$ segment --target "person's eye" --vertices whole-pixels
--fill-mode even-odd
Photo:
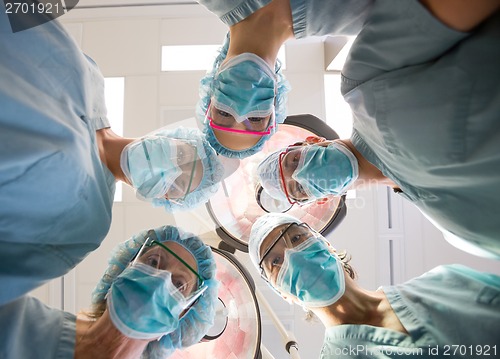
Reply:
[[[218,114],[223,117],[230,117],[231,115],[227,112],[221,110],[217,110]]]
[[[290,171],[294,171],[297,168],[299,160],[300,160],[300,156],[298,153],[294,152],[288,152],[285,156],[283,160],[284,167],[290,170]]]
[[[296,244],[296,243],[301,241],[301,235],[299,234],[297,234],[293,236],[290,240],[290,241],[292,244]]]
[[[178,292],[185,293],[187,290],[187,283],[183,279],[177,278],[172,278],[173,283],[175,287],[180,291]]]
[[[260,122],[264,120],[264,118],[256,117],[250,117],[247,119],[251,122]]]
[[[144,262],[146,264],[154,268],[157,268],[158,270],[160,263],[160,256],[157,254],[153,254],[155,255],[149,255]]]
[[[273,258],[270,264],[271,264],[271,271],[273,271],[277,268],[281,266],[282,262],[281,257],[277,256]]]

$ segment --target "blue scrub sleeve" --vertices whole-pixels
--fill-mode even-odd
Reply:
[[[29,358],[46,359],[70,359],[74,357],[76,330],[76,318],[73,314],[50,308],[34,298],[28,296],[23,296],[15,301],[0,307],[0,358],[13,359]]]
[[[417,1],[402,1],[380,0],[375,3],[373,10],[366,23],[354,42],[342,71],[343,78],[342,93],[346,93],[358,85],[381,74],[406,67],[425,63],[437,59],[469,34],[456,31],[449,28],[442,23],[431,14]]]

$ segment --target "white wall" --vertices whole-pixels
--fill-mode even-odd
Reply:
[[[125,76],[124,137],[136,137],[165,125],[193,116],[195,104],[198,98],[198,82],[204,71],[165,73],[160,71],[161,45],[202,44],[221,44],[227,28],[216,18],[197,5],[186,5],[136,10],[127,9],[73,10],[61,19],[84,51],[96,61],[106,77]],[[446,243],[439,232],[429,224],[411,204],[391,194],[392,228],[387,227],[387,193],[384,187],[373,191],[357,191],[357,198],[348,201],[348,216],[337,230],[328,237],[337,249],[347,249],[353,256],[352,263],[358,271],[360,284],[372,290],[383,284],[397,283],[418,275],[439,264],[455,262],[466,264],[478,269],[500,273],[499,263],[481,259],[460,252]],[[35,293],[51,304],[60,305],[64,300],[64,309],[75,312],[89,305],[91,291],[105,269],[109,252],[117,244],[140,230],[166,224],[176,224],[200,235],[211,245],[218,243],[213,224],[204,207],[194,213],[170,215],[136,199],[134,193],[127,186],[124,190],[123,202],[114,204],[111,229],[98,251],[91,254],[66,278],[64,299],[50,291],[60,282],[39,289]],[[293,88],[289,98],[289,114],[309,113],[325,119],[324,76],[324,49],[322,41],[291,41],[286,45],[287,67],[285,73]],[[321,346],[324,329],[320,323],[305,323],[302,309],[285,304],[256,277],[257,284],[287,328],[295,333],[299,343],[302,358],[317,358]],[[277,359],[286,357],[276,332],[267,316],[263,313],[264,343]],[[393,254],[392,261],[393,273],[389,272],[389,241],[392,241]],[[236,254],[252,273],[247,255],[240,252]],[[197,126],[193,121],[184,121],[184,125]]]

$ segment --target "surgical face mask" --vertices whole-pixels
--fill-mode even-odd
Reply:
[[[294,248],[285,250],[283,263],[278,275],[275,286],[281,291],[289,294],[297,298],[300,302],[309,307],[324,307],[333,304],[344,294],[345,288],[345,280],[343,268],[341,261],[335,254],[331,253],[321,237],[312,237]]]
[[[185,141],[176,140],[161,136],[147,136],[126,146],[122,152],[120,163],[122,170],[131,184],[136,189],[139,199],[164,198],[167,194],[169,198],[181,198],[190,192],[195,166],[198,158],[195,146],[188,145]]]
[[[358,177],[358,162],[355,156],[346,148],[340,144],[334,142],[326,147],[315,145],[308,146],[303,148],[296,170],[292,173],[292,178],[301,185],[299,188],[309,198],[319,199],[331,195],[341,195],[347,190]]]
[[[111,319],[116,328],[125,336],[135,339],[152,339],[160,337],[177,329],[179,325],[179,317],[184,308],[185,299],[172,282],[172,273],[165,271],[160,272],[149,266],[141,263],[127,267],[113,283],[108,296],[108,307]]]
[[[249,53],[243,53],[229,60],[221,66],[214,80],[214,86],[211,105],[217,109],[231,115],[235,121],[241,123],[248,120],[259,118],[264,118],[272,115],[274,110],[274,105],[276,77],[273,71],[267,63],[255,54]]]

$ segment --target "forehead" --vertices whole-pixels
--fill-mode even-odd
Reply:
[[[291,223],[287,223],[278,226],[273,229],[266,237],[261,244],[259,250],[259,260],[263,258],[262,257],[265,252],[282,233],[290,224]]]
[[[184,246],[177,242],[166,240],[168,241],[162,242],[163,245],[171,250],[177,255],[181,258],[190,266],[195,270],[197,270],[197,262],[193,255]]]

